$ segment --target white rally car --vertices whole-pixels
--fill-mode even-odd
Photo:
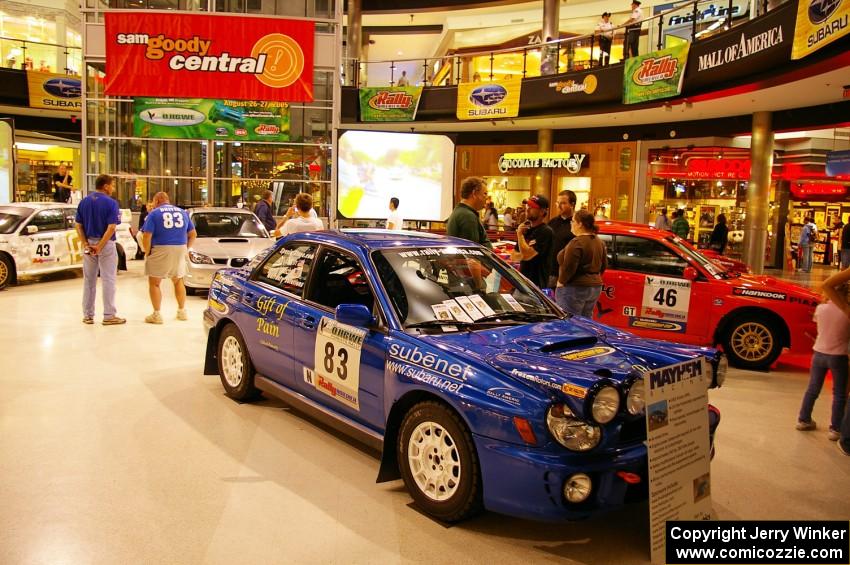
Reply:
[[[75,229],[76,206],[60,203],[15,203],[0,206],[0,290],[20,278],[82,267],[82,247]],[[122,214],[122,222],[115,231],[119,256],[119,269],[126,270],[126,255],[135,256],[137,245]]]

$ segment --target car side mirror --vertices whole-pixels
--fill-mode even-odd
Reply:
[[[32,225],[28,225],[26,228],[26,233],[29,234],[34,234],[38,232],[39,230],[38,226]]]
[[[549,288],[542,288],[544,289],[540,289],[544,295],[546,295],[550,300],[555,301],[555,294],[553,289]]]
[[[699,275],[698,271],[693,267],[686,267],[683,272],[684,278],[691,281],[694,281],[698,279]]]
[[[335,316],[336,320],[341,323],[357,327],[366,327],[371,326],[374,322],[374,318],[369,308],[361,304],[341,304],[336,307]]]

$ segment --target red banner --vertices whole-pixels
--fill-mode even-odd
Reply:
[[[105,94],[116,96],[128,96],[268,100],[294,102],[311,102],[313,98],[314,23],[308,21],[231,16],[171,14],[135,12],[106,13],[106,71]]]

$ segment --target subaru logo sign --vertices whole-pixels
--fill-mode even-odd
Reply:
[[[46,80],[42,86],[46,93],[59,98],[79,98],[81,95],[81,80],[76,78],[66,77],[58,77]]]
[[[507,95],[507,91],[503,86],[496,84],[491,84],[477,87],[469,94],[469,101],[478,106],[492,106],[501,102]]]
[[[811,0],[808,10],[808,17],[813,24],[819,24],[827,20],[835,11],[840,5],[842,0]]]

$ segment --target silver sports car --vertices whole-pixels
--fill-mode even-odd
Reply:
[[[240,267],[246,264],[256,255],[273,244],[275,240],[253,213],[247,210],[221,207],[222,208],[197,208],[189,211],[191,219],[197,231],[197,237],[187,255],[187,273],[184,282],[188,292],[209,289],[214,272],[224,267]]]

